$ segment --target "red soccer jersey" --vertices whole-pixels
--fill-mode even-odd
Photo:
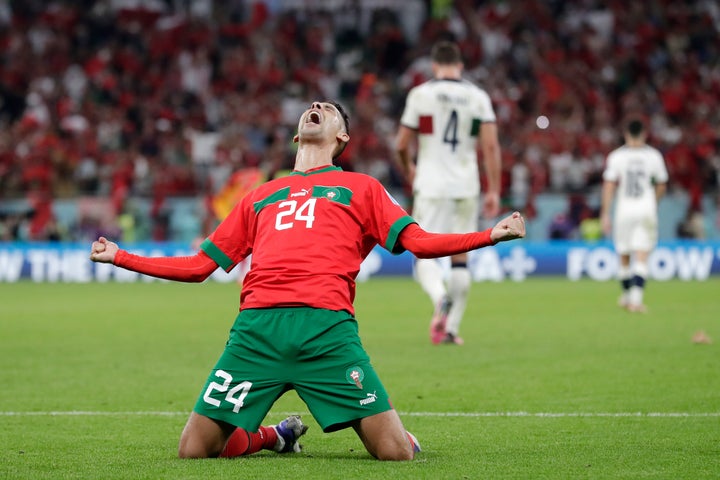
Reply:
[[[230,214],[202,244],[201,249],[225,270],[229,271],[247,256],[252,253],[252,267],[243,282],[240,309],[297,306],[306,306],[354,313],[355,281],[361,263],[378,243],[392,253],[400,253],[404,250],[397,242],[400,231],[415,221],[393,199],[378,181],[367,175],[343,171],[339,167],[327,166],[304,172],[299,172],[265,183],[244,197]]]

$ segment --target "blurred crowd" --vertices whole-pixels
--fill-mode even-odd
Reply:
[[[649,123],[650,142],[664,153],[670,176],[670,188],[687,192],[692,210],[700,212],[703,193],[717,194],[720,177],[720,6],[713,0],[577,1],[543,0],[363,0],[148,0],[0,1],[0,200],[27,198],[33,218],[0,213],[0,238],[50,239],[61,236],[55,227],[51,207],[53,200],[88,196],[109,199],[113,215],[122,216],[131,197],[151,199],[151,218],[160,218],[166,199],[178,196],[213,197],[234,171],[257,167],[269,178],[292,167],[294,152],[291,140],[300,113],[315,99],[340,100],[351,112],[351,143],[339,161],[344,169],[369,173],[401,197],[409,188],[394,164],[393,141],[407,89],[431,77],[428,51],[435,40],[448,37],[460,42],[466,63],[465,76],[487,89],[496,107],[503,153],[503,203],[533,218],[535,196],[545,192],[584,194],[598,190],[606,153],[620,144],[622,123],[630,116],[641,116]]]

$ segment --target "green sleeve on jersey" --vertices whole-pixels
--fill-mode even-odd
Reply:
[[[482,121],[478,118],[473,118],[472,121],[470,136],[477,136],[479,133],[480,128]]]
[[[223,252],[208,238],[201,243],[200,249],[202,250],[209,256],[222,268],[226,271],[232,266],[234,262]]]
[[[317,198],[325,198],[331,201],[337,202],[347,206],[351,205],[350,204],[353,192],[348,188],[340,186],[314,186],[313,188],[312,197]]]
[[[266,206],[288,198],[290,190],[290,187],[285,187],[270,195],[264,199],[256,202],[252,205],[256,214],[258,213]]]
[[[409,225],[416,222],[412,217],[408,216],[403,216],[394,223],[389,231],[385,246],[385,248],[393,254],[400,254],[406,250],[397,244],[397,240],[402,230]]]

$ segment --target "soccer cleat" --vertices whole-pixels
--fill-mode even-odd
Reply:
[[[273,450],[279,453],[299,452],[301,451],[301,447],[297,441],[301,436],[305,434],[309,427],[302,423],[300,416],[292,415],[279,423],[279,424],[272,427],[277,432],[277,440]]]
[[[643,304],[629,304],[625,307],[627,311],[633,313],[647,313],[647,307]]]
[[[413,452],[417,453],[421,451],[421,448],[419,443],[417,439],[413,434],[408,431],[406,431],[406,432],[411,444],[412,444]]]
[[[439,344],[445,336],[445,328],[448,314],[450,310],[452,303],[448,297],[443,297],[436,307],[430,326],[430,336],[432,344]]]
[[[464,340],[462,338],[455,335],[449,332],[447,332],[444,336],[441,342],[441,343],[445,344],[462,345],[464,344]]]
[[[619,307],[626,309],[627,309],[629,304],[629,300],[627,294],[622,294],[618,299],[617,303]]]

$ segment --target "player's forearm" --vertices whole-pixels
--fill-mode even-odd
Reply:
[[[412,160],[410,152],[410,143],[415,133],[410,128],[403,125],[400,125],[397,136],[395,140],[395,151],[397,160],[404,172],[407,173],[410,169]]]
[[[666,191],[666,186],[665,182],[660,184],[656,184],[655,186],[655,190],[656,202],[659,202],[661,198],[665,195]]]
[[[615,192],[615,184],[609,181],[605,181],[602,187],[601,200],[601,206],[600,217],[609,215],[612,202]]]
[[[217,268],[217,264],[203,251],[193,256],[183,257],[146,257],[132,254],[124,250],[119,250],[115,256],[113,264],[120,267],[150,276],[170,280],[188,282],[202,282]]]
[[[485,167],[487,186],[488,193],[500,194],[501,176],[501,158],[499,144],[489,144],[484,146],[483,151],[483,156]]]
[[[408,149],[396,150],[396,156],[398,163],[402,169],[402,171],[406,174],[410,171],[411,157]]]
[[[491,237],[492,229],[465,234],[443,234],[426,232],[416,224],[410,224],[400,234],[399,241],[402,246],[419,258],[435,258],[463,253],[486,246],[490,246],[495,244]]]
[[[492,122],[482,123],[479,142],[481,148],[487,185],[487,189],[486,193],[494,193],[499,194],[501,186],[501,149],[498,134],[498,128],[496,123]]]

